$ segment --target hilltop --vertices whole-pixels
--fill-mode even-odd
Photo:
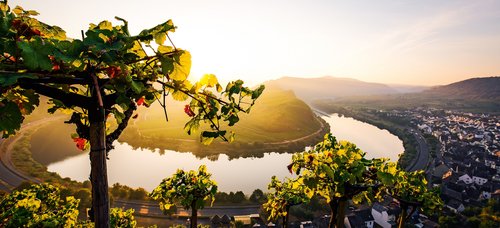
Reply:
[[[278,79],[265,82],[266,85],[294,91],[299,98],[307,102],[318,99],[332,99],[342,97],[354,96],[388,94],[399,93],[396,89],[384,84],[366,82],[354,79],[344,78],[339,78],[328,76],[324,77],[314,78],[283,77]]]
[[[445,97],[459,99],[499,100],[500,100],[500,77],[497,76],[495,77],[473,78],[443,86],[437,86],[423,92],[424,95],[435,97]]]

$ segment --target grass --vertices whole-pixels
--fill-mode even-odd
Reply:
[[[240,121],[235,126],[231,127],[225,126],[224,128],[230,131],[234,131],[239,142],[247,143],[252,142],[276,142],[298,138],[314,133],[321,126],[308,106],[300,100],[290,91],[267,88],[249,114],[240,114]],[[184,139],[199,140],[199,132],[191,135],[184,133],[184,124],[190,119],[183,111],[183,104],[170,102],[168,108],[169,123],[166,122],[163,111],[157,106],[140,110],[138,119],[132,122],[131,127],[140,132],[144,137],[150,137]],[[206,127],[199,130],[207,129]]]
[[[240,115],[240,121],[235,126],[222,128],[236,133],[236,140],[232,143],[217,141],[208,146],[199,143],[199,132],[188,135],[183,131],[184,125],[188,120],[188,116],[183,111],[183,104],[169,102],[168,115],[170,121],[166,124],[163,110],[156,106],[146,110],[139,110],[139,117],[131,123],[120,138],[119,142],[125,142],[136,148],[144,148],[165,150],[188,151],[199,157],[206,157],[223,153],[227,154],[230,158],[247,157],[261,157],[266,152],[291,152],[302,151],[305,146],[313,145],[322,139],[324,134],[330,131],[323,119],[317,117],[304,102],[296,98],[293,92],[271,88],[267,88],[250,113]]]

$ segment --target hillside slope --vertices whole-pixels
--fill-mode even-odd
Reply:
[[[286,91],[268,85],[266,89],[249,114],[241,114],[240,121],[233,127],[224,126],[223,129],[236,132],[236,140],[232,143],[228,143],[217,140],[209,146],[201,145],[199,138],[199,131],[188,136],[184,131],[184,124],[188,121],[188,117],[183,111],[183,104],[176,102],[167,102],[169,122],[166,122],[162,110],[158,107],[152,107],[147,110],[139,110],[139,117],[131,123],[119,140],[127,143],[134,147],[139,147],[155,149],[159,148],[161,153],[166,149],[192,152],[198,156],[203,157],[225,153],[231,158],[252,156],[257,157],[262,156],[264,152],[289,152],[302,151],[305,146],[312,145],[321,140],[324,134],[329,131],[328,125],[320,118],[315,115],[307,104],[297,98],[292,91]],[[200,131],[207,128],[200,128]]]
[[[448,85],[435,87],[425,91],[422,93],[428,96],[436,96],[447,97],[459,99],[469,99],[492,100],[500,100],[500,77],[495,77],[473,78],[453,83]]]

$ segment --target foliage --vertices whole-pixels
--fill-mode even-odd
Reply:
[[[0,226],[5,227],[68,227],[77,225],[78,209],[78,200],[71,196],[61,199],[59,188],[53,186],[48,184],[35,185],[20,191],[15,191],[8,195],[4,196],[0,203]]]
[[[296,205],[307,202],[312,197],[313,191],[304,185],[302,178],[294,179],[286,179],[282,182],[277,179],[276,176],[272,176],[271,182],[268,186],[268,189],[271,191],[268,195],[267,202],[263,204],[263,208],[270,214],[268,219],[274,221],[280,217],[285,217],[288,215],[290,207]]]
[[[354,203],[359,203],[364,199],[371,201],[368,193],[377,182],[373,177],[373,173],[377,166],[384,163],[385,159],[375,159],[369,160],[363,157],[366,155],[352,143],[345,141],[338,142],[334,136],[330,133],[325,135],[323,142],[318,143],[313,149],[300,153],[295,154],[292,158],[292,163],[288,167],[290,172],[294,172],[303,178],[303,182],[307,187],[309,198],[316,194],[321,195],[327,202],[343,197],[352,198]]]
[[[214,197],[217,191],[217,184],[210,178],[211,174],[207,172],[206,166],[201,165],[197,171],[192,170],[187,172],[178,168],[177,172],[170,177],[165,179],[154,189],[150,195],[151,198],[159,201],[161,209],[167,211],[178,201],[185,209],[202,209],[205,205],[205,201],[211,201],[213,204]]]
[[[137,226],[137,223],[134,217],[133,212],[134,214],[134,209],[129,209],[125,211],[124,211],[120,208],[112,208],[110,212],[110,226],[113,227],[129,228],[133,228]]]
[[[382,199],[383,194],[388,194],[399,200],[403,211],[400,221],[401,226],[406,219],[406,209],[411,205],[413,210],[420,206],[424,210],[436,210],[442,206],[442,202],[437,191],[428,189],[424,171],[407,172],[399,168],[397,164],[383,159],[373,159],[369,160],[364,158],[365,154],[352,143],[345,141],[338,142],[331,134],[326,134],[323,142],[318,143],[312,150],[296,154],[292,158],[292,163],[288,167],[291,172],[295,172],[307,187],[305,193],[312,195],[317,194],[326,200],[332,211],[331,227],[335,222],[338,227],[342,225],[346,206],[349,199],[354,203],[360,203],[365,200],[369,203],[374,199]]]
[[[266,199],[265,195],[263,191],[259,189],[257,189],[253,191],[249,198],[250,201],[255,203],[259,203],[264,200]]]
[[[418,207],[428,213],[442,209],[443,203],[440,197],[438,188],[429,189],[425,175],[423,170],[411,172],[404,171],[398,168],[396,163],[388,162],[390,163],[383,164],[377,172],[377,175],[383,184],[383,188],[384,192],[399,200],[401,205]]]
[[[256,99],[260,96],[265,87],[261,86],[253,90],[243,86],[243,81],[239,80],[229,83],[224,89],[218,82],[217,78],[210,74],[203,76],[199,82],[193,83],[187,80],[191,65],[191,57],[188,51],[177,48],[170,40],[169,36],[176,28],[171,20],[149,29],[145,29],[135,36],[129,34],[127,21],[117,17],[123,24],[114,27],[109,21],[92,24],[81,39],[68,39],[61,28],[38,21],[35,17],[38,13],[18,7],[12,10],[5,2],[0,2],[0,71],[0,113],[3,120],[0,126],[4,138],[14,134],[21,124],[25,115],[30,114],[38,103],[40,94],[50,96],[52,107],[48,111],[52,113],[59,110],[72,114],[72,118],[67,122],[76,124],[77,132],[72,136],[79,148],[84,149],[88,147],[89,134],[88,130],[89,122],[88,109],[96,99],[101,99],[107,116],[113,115],[117,128],[124,128],[136,106],[148,106],[156,100],[166,109],[164,96],[171,95],[175,100],[188,102],[185,111],[191,118],[184,127],[189,134],[196,132],[201,123],[208,123],[210,130],[201,131],[201,138],[204,143],[210,143],[215,137],[231,141],[233,136],[220,128],[220,122],[226,122],[230,127],[239,121],[238,112],[249,112]],[[109,140],[114,141],[121,132],[108,129]],[[93,87],[102,89],[98,96]]]
[[[491,228],[500,226],[500,200],[496,199],[490,199],[484,207],[467,207],[462,213],[463,217],[458,214],[453,214],[439,217],[439,225],[442,227],[455,227],[459,225],[465,224],[466,227],[478,227]]]

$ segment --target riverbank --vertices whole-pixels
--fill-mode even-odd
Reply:
[[[410,128],[410,124],[409,120],[395,118],[388,120],[376,115],[376,110],[348,108],[344,106],[334,104],[333,102],[323,102],[314,104],[314,108],[321,110],[327,113],[336,113],[362,121],[386,130],[395,135],[403,142],[404,152],[400,157],[398,161],[399,165],[404,168],[410,170],[421,169],[425,169],[430,158],[428,154],[429,154],[425,140],[416,130]]]

